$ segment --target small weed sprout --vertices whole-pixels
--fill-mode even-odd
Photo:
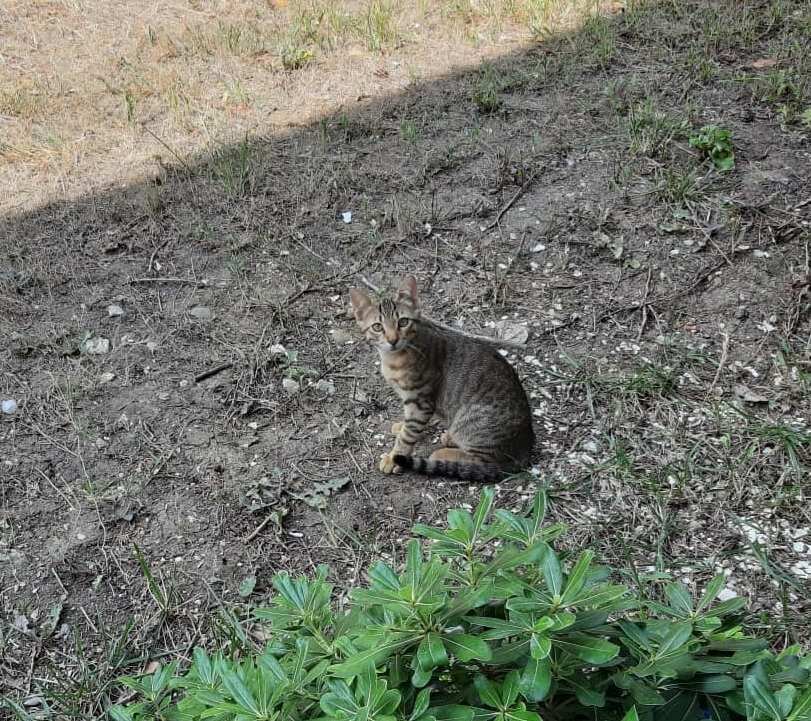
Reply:
[[[703,126],[697,134],[692,135],[689,139],[690,146],[695,148],[711,160],[716,169],[723,171],[729,171],[734,167],[735,162],[731,131],[714,125]]]

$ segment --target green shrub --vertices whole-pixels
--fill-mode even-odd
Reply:
[[[263,653],[248,658],[228,658],[196,649],[192,665],[181,674],[173,663],[146,677],[120,679],[140,696],[137,702],[109,710],[116,721],[181,720],[458,721],[549,721],[569,719],[632,720],[738,719],[799,721],[811,719],[811,659],[794,646],[774,655],[763,641],[745,635],[736,618],[744,603],[739,597],[717,602],[724,577],[714,578],[696,602],[682,583],[667,583],[657,602],[612,581],[610,569],[594,565],[591,550],[563,559],[551,545],[564,529],[559,525],[544,525],[545,498],[538,494],[528,518],[499,509],[492,515],[493,490],[485,489],[476,511],[450,510],[447,530],[417,525],[414,533],[432,540],[426,554],[417,539],[410,541],[402,571],[380,561],[368,569],[369,586],[352,590],[348,610],[336,610],[325,567],[311,580],[280,574],[273,580],[277,593],[269,607],[255,610],[256,621],[269,624],[272,638]]]

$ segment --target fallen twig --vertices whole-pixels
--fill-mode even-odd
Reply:
[[[233,362],[227,362],[220,365],[200,373],[194,377],[194,382],[198,383],[233,367]]]
[[[519,189],[512,197],[502,208],[499,212],[495,220],[485,228],[485,232],[493,229],[499,224],[503,216],[526,191],[535,178],[535,174],[533,174],[525,181]]]
[[[207,287],[208,283],[206,280],[199,281],[194,279],[174,277],[146,277],[142,278],[138,278],[130,279],[130,284],[163,284],[188,285],[192,285],[196,287]]]
[[[176,158],[189,173],[192,173],[192,170],[186,161],[169,145],[152,131],[144,124],[141,124],[142,129],[159,143]]]
[[[246,537],[244,541],[246,543],[250,542],[257,537],[260,532],[267,526],[272,519],[275,514],[271,513],[261,522],[258,527]]]
[[[730,341],[730,337],[728,333],[723,333],[722,336],[723,337],[721,354],[717,369],[713,380],[707,391],[706,396],[707,398],[711,394],[718,382],[727,360]]]
[[[148,263],[147,272],[151,272],[153,264],[157,255],[169,242],[170,238],[167,238],[159,245],[155,247],[151,255]]]
[[[646,282],[641,309],[642,311],[642,317],[639,330],[637,336],[637,342],[642,338],[647,324],[648,316],[648,309],[649,305],[648,300],[650,292],[652,273],[652,268],[649,266]]]

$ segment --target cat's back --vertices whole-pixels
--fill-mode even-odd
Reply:
[[[528,420],[530,416],[528,400],[523,386],[514,368],[501,354],[495,345],[469,336],[440,328],[447,346],[445,368],[450,390],[456,395],[458,402],[487,402],[510,409],[518,422]]]

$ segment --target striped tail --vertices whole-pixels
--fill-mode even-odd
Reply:
[[[404,469],[411,470],[429,476],[441,476],[464,480],[483,481],[498,480],[504,476],[504,472],[500,466],[495,464],[483,464],[458,461],[435,460],[418,457],[401,455],[397,454],[393,458],[394,463]]]

